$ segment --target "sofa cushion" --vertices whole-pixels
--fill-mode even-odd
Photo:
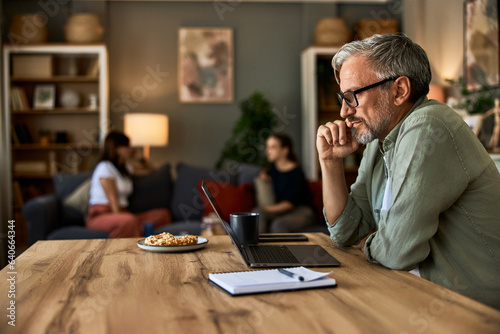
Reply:
[[[229,214],[237,212],[251,212],[255,207],[255,199],[254,188],[251,183],[246,183],[236,186],[229,184],[205,180],[208,187],[221,209],[223,214],[225,215],[225,219],[229,219]],[[204,194],[201,188],[201,181],[199,187],[200,194],[202,195],[204,210],[203,216],[207,216],[214,212],[213,208]]]
[[[129,199],[129,210],[135,213],[142,212],[157,208],[169,208],[171,197],[172,187],[171,168],[170,164],[166,164],[157,170],[145,176],[133,177],[133,192]]]
[[[186,221],[184,222],[180,222],[162,226],[155,228],[154,233],[159,234],[164,232],[173,234],[175,236],[190,234],[193,235],[202,235],[202,224],[198,221]]]
[[[57,228],[69,226],[84,226],[85,224],[86,214],[83,213],[71,207],[70,207],[63,205],[60,212],[62,218],[57,221],[56,228]]]
[[[241,163],[238,167],[238,184],[249,183],[247,182],[253,183],[255,179],[260,173],[262,169],[262,167],[261,166],[245,163]]]
[[[59,173],[53,176],[53,182],[57,199],[62,203],[77,189],[86,181],[90,179],[92,174],[89,171],[84,173],[73,174],[65,173]],[[74,208],[62,205],[59,213],[61,217],[54,224],[55,229],[66,226],[73,225],[77,225],[81,226],[84,225],[84,215],[81,211]]]
[[[321,225],[325,225],[325,220],[323,214],[323,208],[322,189],[322,185],[321,181],[308,181],[310,192],[312,196],[312,200],[313,206],[314,209],[317,222]]]
[[[262,208],[276,203],[272,180],[269,182],[257,176],[254,180],[255,191],[256,195],[256,200],[258,208]]]
[[[53,176],[53,182],[57,198],[62,201],[68,196],[79,186],[86,180],[90,178],[92,174],[89,172],[84,173],[73,174],[65,173],[59,173]]]
[[[59,229],[52,232],[47,235],[47,240],[53,240],[76,239],[102,239],[108,237],[108,233],[100,231],[88,229],[84,227],[80,226],[68,226]]]
[[[200,196],[198,184],[203,180],[211,180],[236,185],[237,179],[235,173],[223,171],[214,170],[206,168],[190,166],[179,162],[176,169],[177,173],[177,178],[173,190],[173,195],[171,201],[171,212],[173,217],[173,221],[201,220],[203,213],[203,202]]]
[[[89,205],[90,192],[91,178],[89,178],[81,184],[70,194],[65,198],[63,202],[66,207],[69,207],[74,209],[80,213],[86,215]]]

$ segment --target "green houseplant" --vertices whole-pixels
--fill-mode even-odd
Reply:
[[[239,106],[242,112],[241,118],[237,122],[233,130],[233,133],[226,143],[219,159],[215,167],[221,169],[227,162],[244,162],[264,166],[267,162],[265,154],[265,143],[276,124],[276,116],[272,109],[271,105],[260,92],[255,92],[247,99],[240,102]]]
[[[483,84],[480,89],[474,92],[467,89],[466,83],[463,77],[459,77],[458,80],[446,79],[449,84],[456,87],[459,91],[463,99],[460,103],[453,107],[466,110],[470,114],[480,114],[485,112],[491,109],[494,105],[494,95],[489,87]]]

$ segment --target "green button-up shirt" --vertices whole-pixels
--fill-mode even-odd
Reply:
[[[377,140],[366,146],[356,182],[352,186],[344,211],[332,226],[328,225],[332,240],[342,246],[357,244],[372,231],[376,231],[366,241],[364,252],[369,262],[378,263],[392,269],[409,270],[418,266],[422,277],[489,305],[500,309],[500,175],[493,162],[477,138],[462,119],[448,106],[426,98],[421,98],[385,139],[380,148]],[[387,177],[390,179],[390,201],[387,210],[381,210]]]

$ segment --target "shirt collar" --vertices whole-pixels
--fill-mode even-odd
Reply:
[[[386,137],[383,142],[381,146],[381,149],[385,152],[386,152],[392,148],[396,142],[398,137],[401,126],[405,119],[416,109],[422,104],[429,100],[426,98],[428,97],[424,96],[420,98],[417,101],[406,114],[390,132]]]

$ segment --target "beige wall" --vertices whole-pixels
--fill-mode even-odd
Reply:
[[[433,83],[438,84],[445,84],[444,79],[456,79],[463,74],[463,0],[404,0],[403,27],[403,31],[411,38],[425,49],[427,53],[432,67],[433,75]]]

